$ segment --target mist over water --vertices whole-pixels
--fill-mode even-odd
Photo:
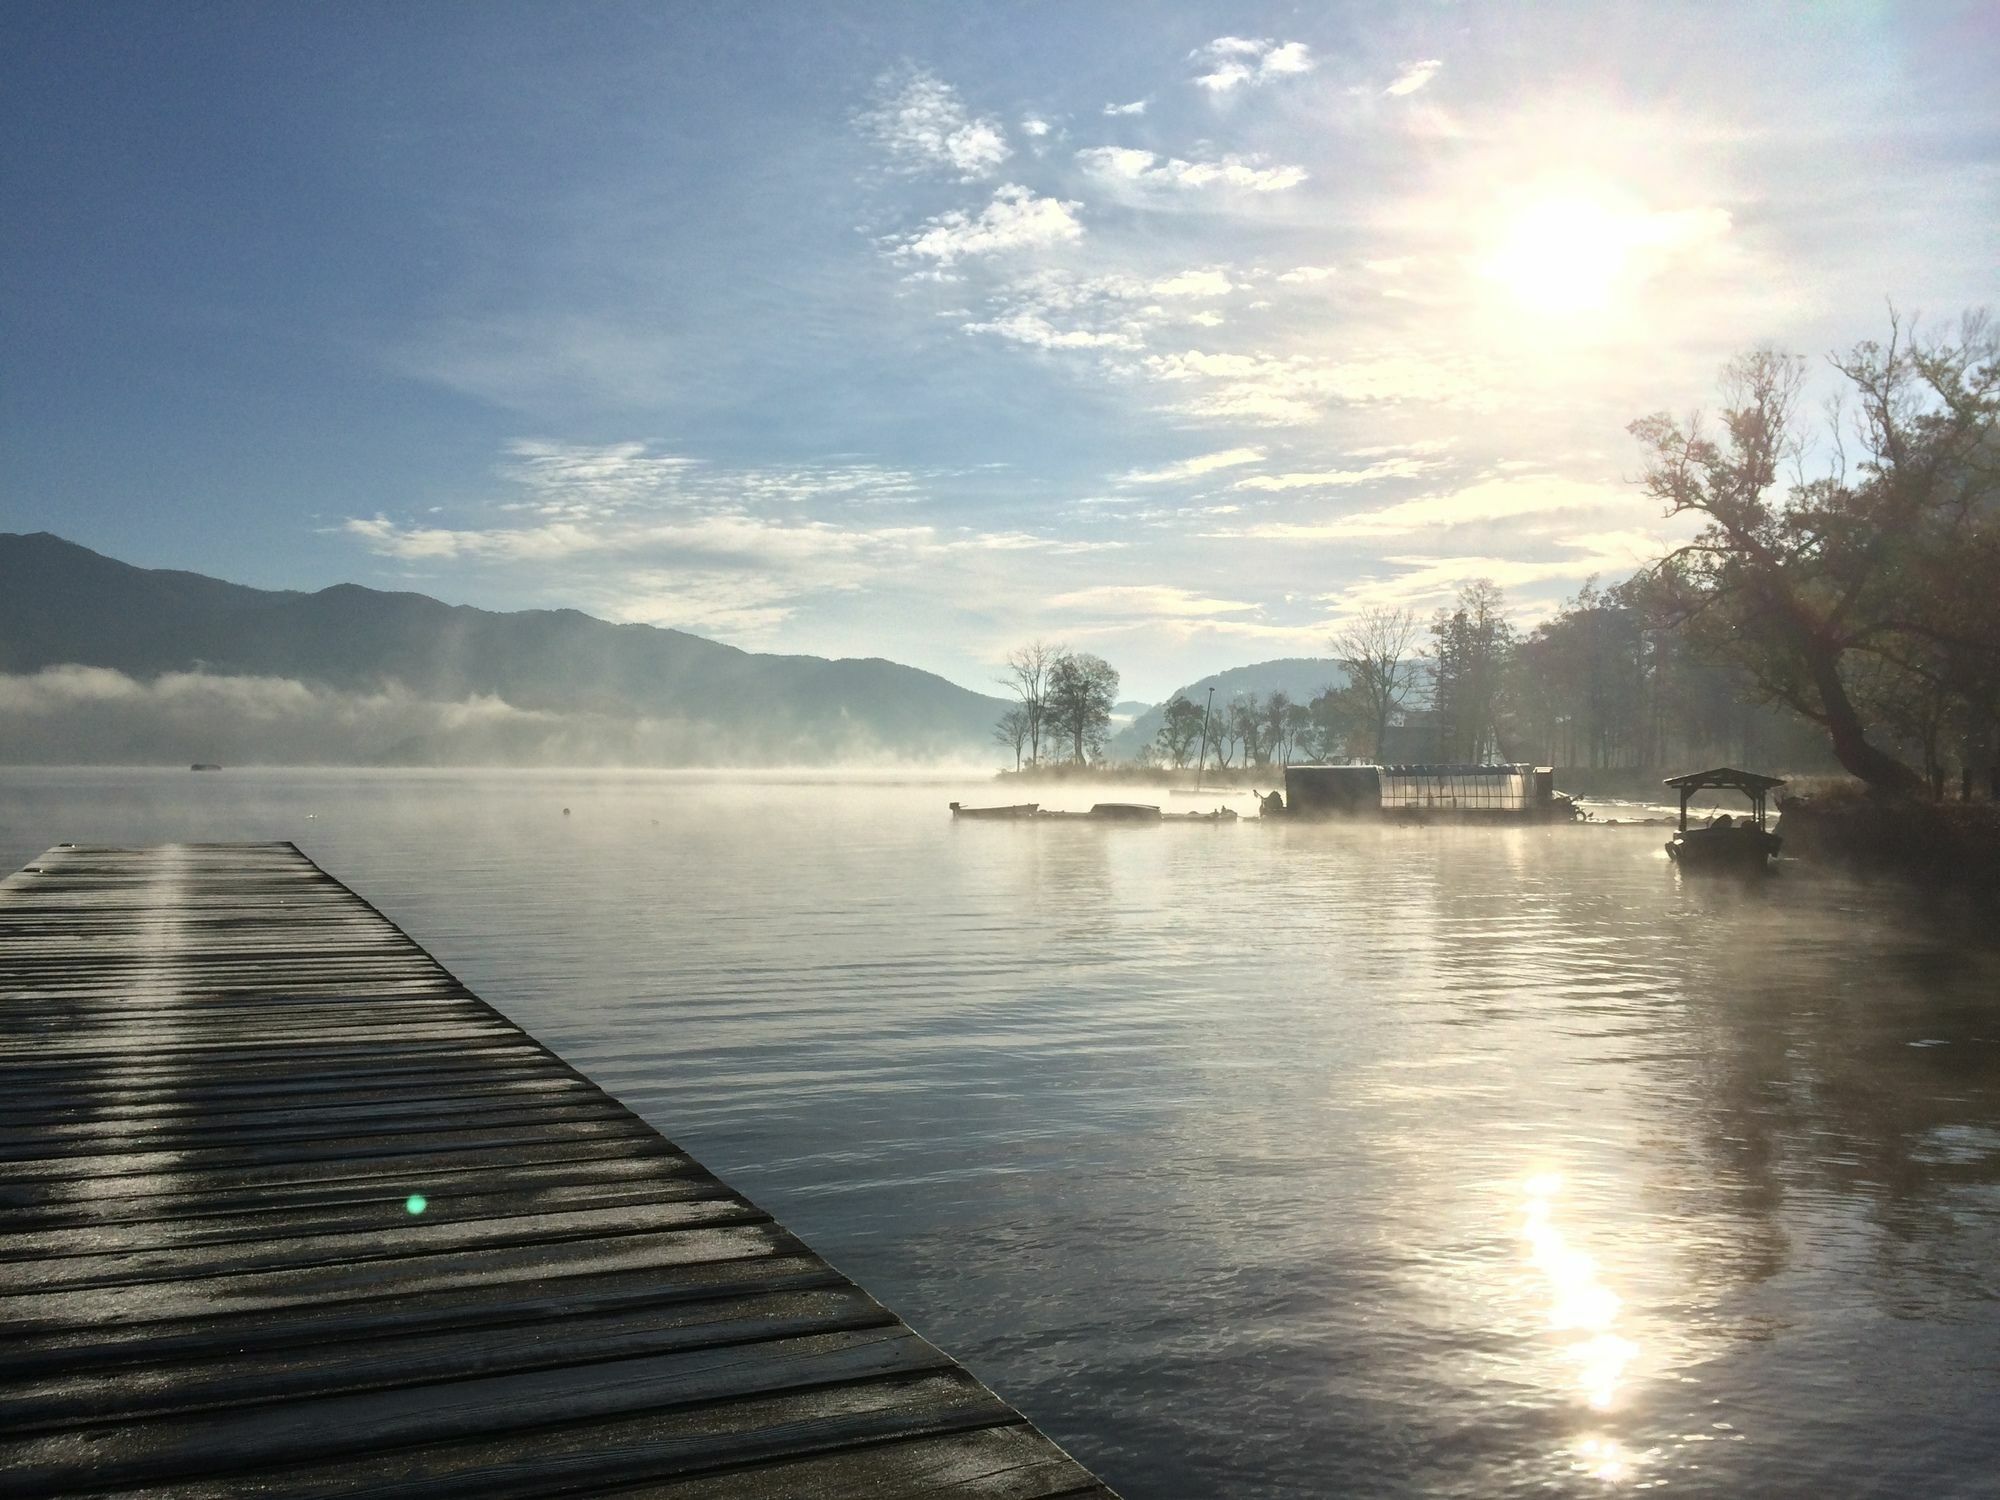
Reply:
[[[0,862],[11,870],[51,843],[287,837],[382,909],[465,981],[754,1198],[1131,1496],[1597,1495],[1664,1482],[1677,1494],[1989,1494],[1999,1465],[2000,953],[1975,918],[1799,865],[1756,884],[1686,882],[1662,855],[1663,829],[952,823],[945,803],[1013,800],[974,779],[605,773],[173,772],[0,770]],[[1051,807],[1135,799],[1132,788],[1041,791]]]

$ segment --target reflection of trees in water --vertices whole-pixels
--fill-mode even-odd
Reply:
[[[1830,905],[1769,886],[1683,882],[1685,967],[1681,999],[1687,1049],[1664,1064],[1688,1116],[1657,1144],[1690,1159],[1667,1179],[1674,1212],[1714,1227],[1718,1212],[1731,1220],[1732,1235],[1700,1237],[1697,1275],[1714,1276],[1719,1255],[1732,1275],[1759,1281],[1787,1268],[1793,1234],[1839,1233],[1845,1223],[1872,1224],[1870,1292],[1897,1312],[1923,1312],[1975,1283],[2000,1234],[1990,1209],[2000,1170],[2000,1021],[1990,997],[2000,993],[2000,952],[1903,898],[1866,897],[1829,884]]]

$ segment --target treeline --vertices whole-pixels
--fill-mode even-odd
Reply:
[[[1776,760],[1793,769],[1832,768],[1830,755],[1797,718],[1747,699],[1731,672],[1696,657],[1681,638],[1658,621],[1647,574],[1607,590],[1589,584],[1555,616],[1524,633],[1510,617],[1502,591],[1488,580],[1471,581],[1425,625],[1412,610],[1368,610],[1329,644],[1344,680],[1299,703],[1282,692],[1217,704],[1207,727],[1208,765],[1281,765],[1296,759],[1401,762],[1522,761],[1605,770],[1687,768],[1695,762]],[[1163,723],[1145,759],[1166,767],[1190,767],[1199,753],[1204,708],[1177,694],[1163,708]]]
[[[1493,582],[1473,579],[1426,623],[1409,610],[1367,610],[1329,643],[1342,677],[1301,704],[1282,692],[1206,707],[1176,694],[1143,761],[1166,766],[1284,763],[1295,758],[1449,762],[1528,761],[1573,768],[1655,770],[1732,761],[1795,770],[1843,768],[1877,791],[2000,795],[2000,339],[1985,314],[1968,314],[1949,335],[1920,337],[1893,314],[1886,342],[1868,341],[1829,362],[1842,383],[1822,429],[1811,432],[1799,417],[1807,367],[1798,357],[1757,350],[1727,367],[1715,419],[1648,416],[1629,428],[1646,450],[1645,488],[1669,515],[1695,517],[1699,532],[1656,564],[1609,588],[1590,583],[1552,618],[1521,631]],[[1018,697],[1000,738],[1036,761],[1050,743],[1065,760],[1101,756],[1118,676],[1104,661],[1035,644],[1008,660]]]

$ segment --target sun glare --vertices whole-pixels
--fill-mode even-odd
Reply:
[[[1556,197],[1539,200],[1518,212],[1505,229],[1498,248],[1484,269],[1527,308],[1542,313],[1573,314],[1601,310],[1612,302],[1636,239],[1631,217],[1586,197]]]

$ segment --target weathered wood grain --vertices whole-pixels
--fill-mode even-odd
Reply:
[[[56,848],[0,884],[0,1494],[478,1496],[629,1494],[701,1500],[948,1495],[1007,1500],[1109,1492],[990,1392],[739,1195],[475,996],[382,916],[290,846],[185,845],[151,849]]]

